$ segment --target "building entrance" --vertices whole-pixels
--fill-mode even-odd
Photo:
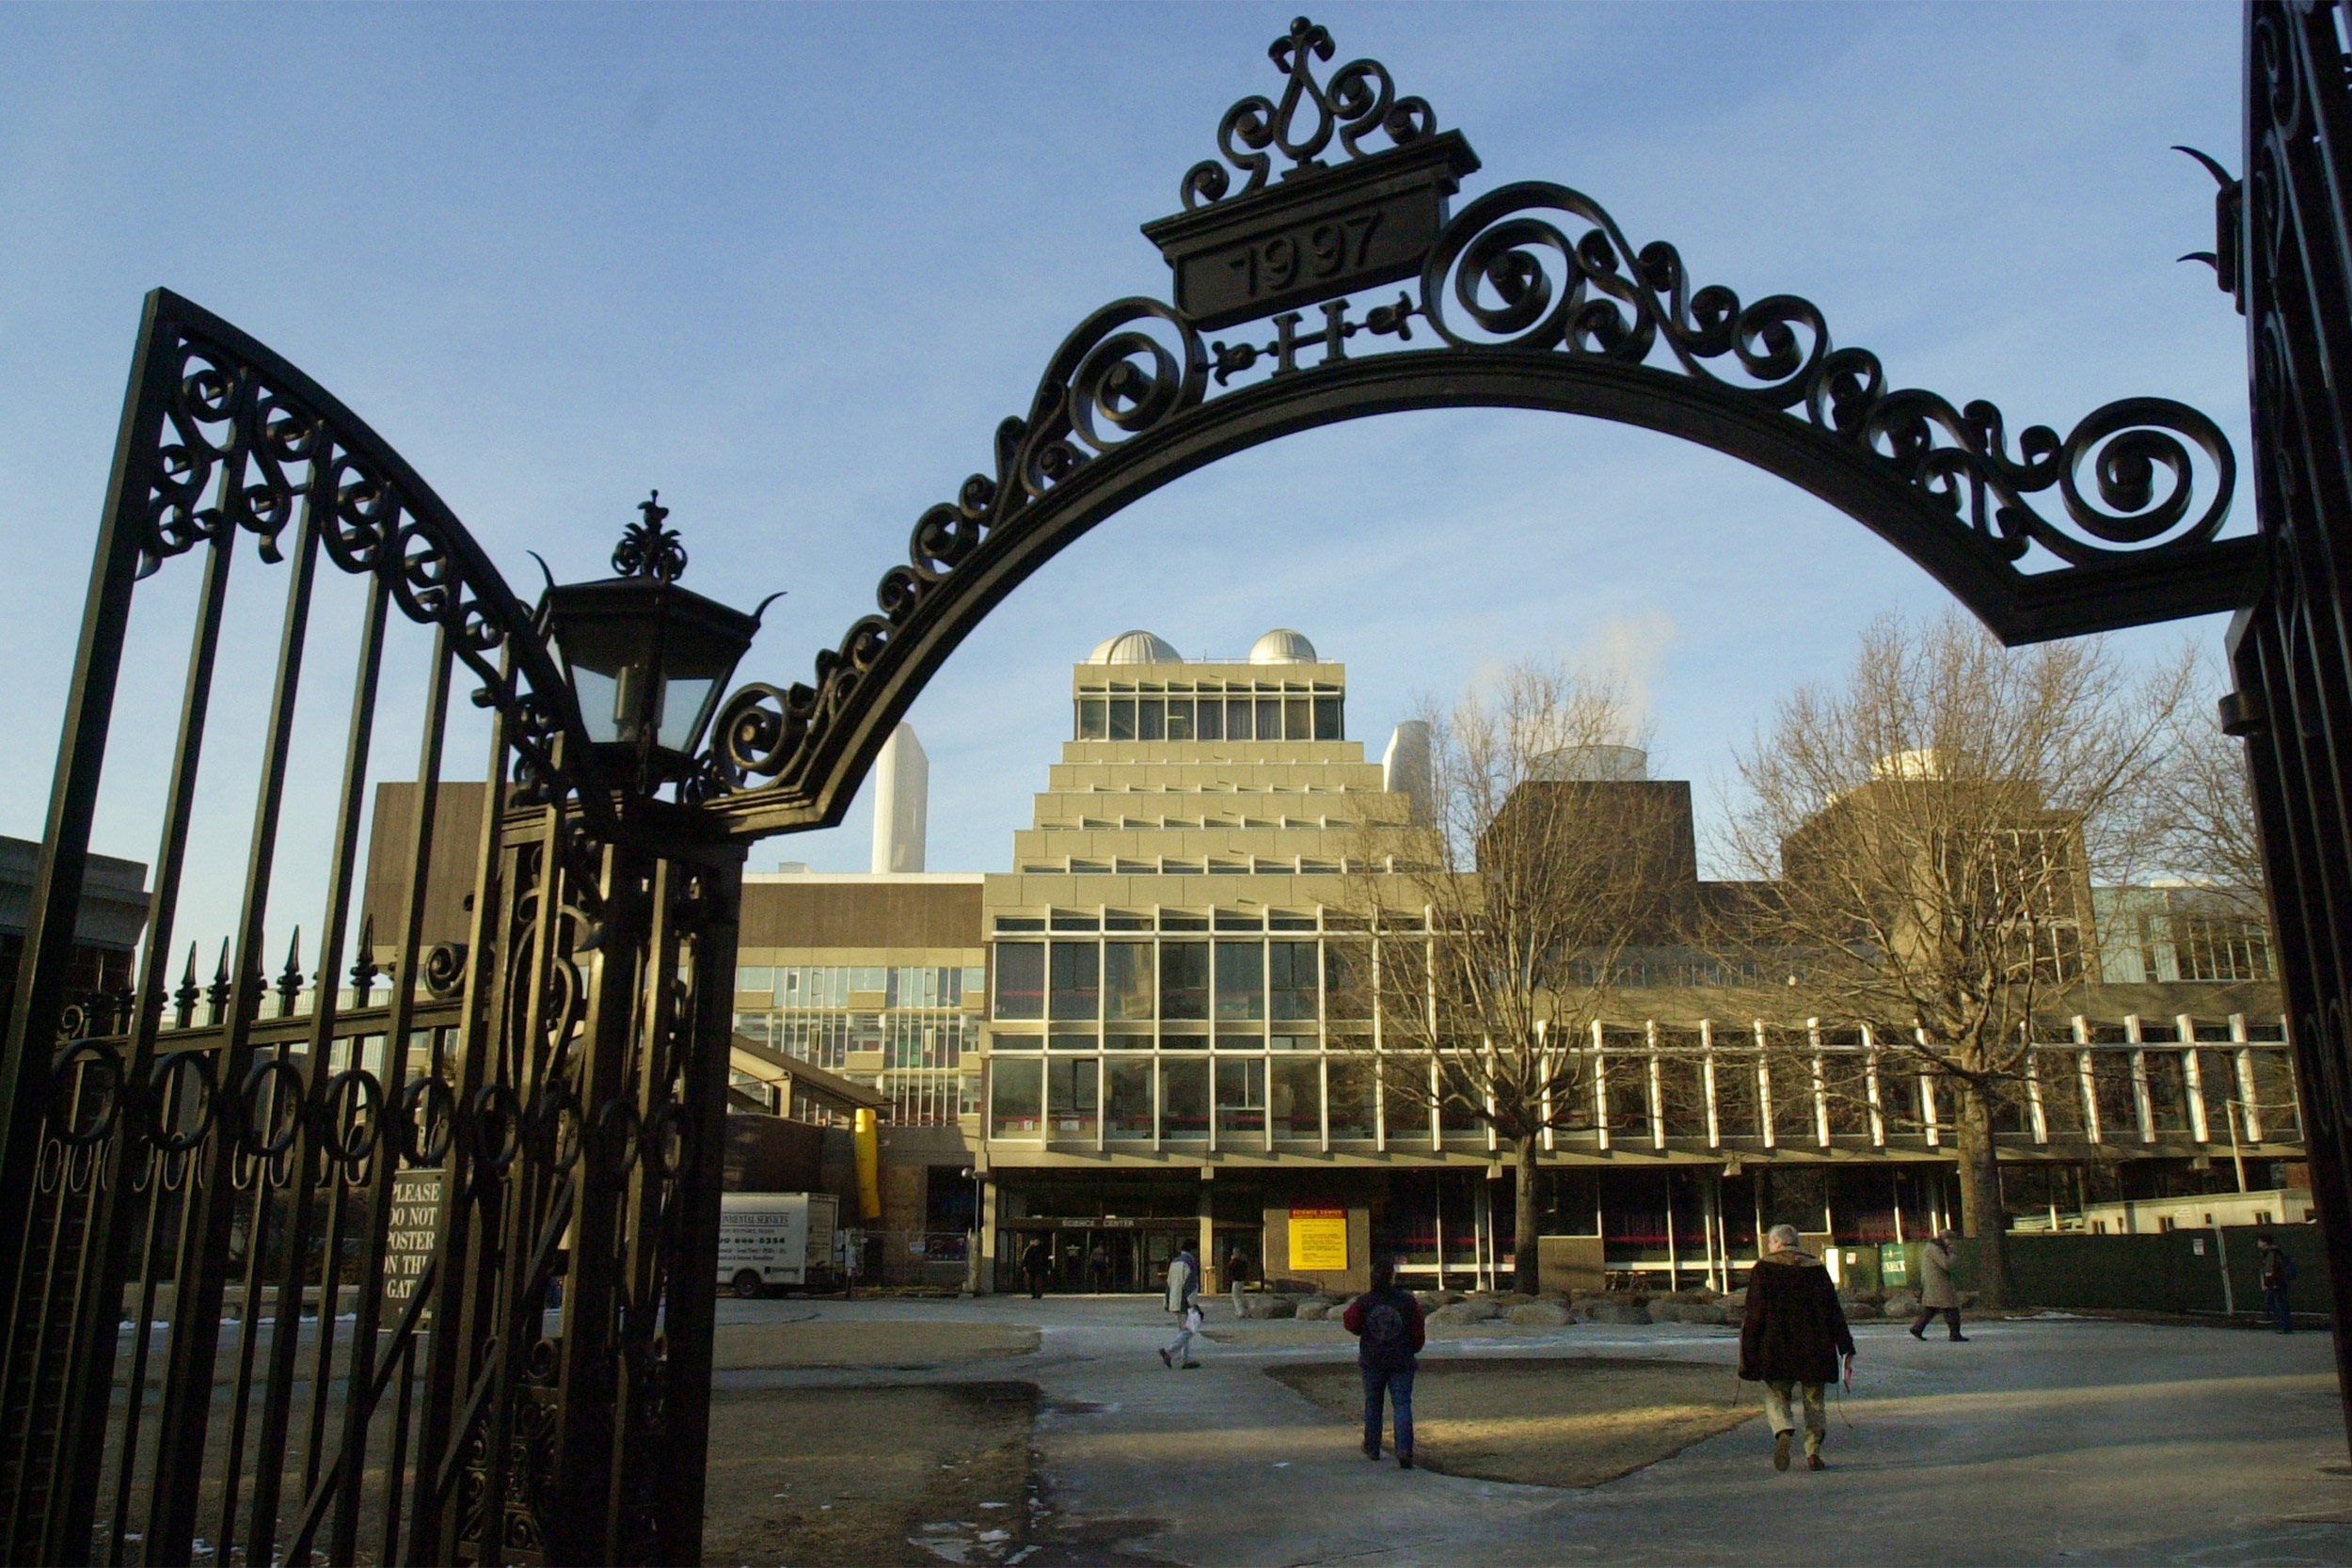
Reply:
[[[1000,1290],[1030,1289],[1025,1264],[1033,1245],[1042,1245],[1047,1261],[1043,1289],[1057,1293],[1152,1293],[1165,1291],[1169,1263],[1185,1242],[1198,1240],[1197,1219],[1032,1219],[1005,1222],[997,1233]]]

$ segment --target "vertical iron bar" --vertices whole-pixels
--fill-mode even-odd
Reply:
[[[370,580],[363,613],[338,808],[330,883],[318,950],[318,975],[307,1063],[307,1092],[318,1138],[326,1124],[325,1083],[332,1076],[332,1051],[339,1010],[342,940],[350,916],[358,839],[380,678],[389,585],[380,574]],[[280,1466],[269,1457],[283,1454],[288,1407],[274,1401],[260,1439],[263,1464],[258,1467],[248,1539],[263,1550],[275,1538],[282,1481]],[[318,1363],[310,1392],[314,1416],[325,1409],[340,1271],[335,1237],[330,1233],[322,1263]],[[314,464],[306,508],[312,513],[334,508],[336,467],[322,454]],[[286,1309],[281,1298],[279,1317],[283,1342],[272,1339],[272,1383],[292,1386],[297,1336],[285,1334]],[[306,1250],[311,1200],[307,1164],[291,1227],[296,1252]],[[337,1188],[333,1202],[339,1218],[343,1182],[331,1175],[333,1160],[323,1157]],[[315,1466],[319,1443],[315,1430],[307,1449],[307,1465]],[[372,1306],[376,1292],[371,1282],[360,1292],[363,1302]],[[361,1385],[347,1384],[347,1401]]]
[[[384,1085],[388,1107],[403,1089],[425,899],[430,868],[453,654],[445,627],[436,633],[421,738],[396,952],[401,955],[388,1015]],[[343,1439],[345,1472],[330,1549],[332,1560],[348,1563],[354,1556],[371,1411],[365,1391],[373,1386],[383,1273],[388,1253],[389,1208],[401,1157],[394,1140],[380,1140],[366,1213],[367,1236],[360,1278],[369,1284],[360,1293],[348,1376]],[[352,800],[356,800],[363,781],[354,780]]]
[[[462,1139],[453,1136],[442,1167],[432,1323],[416,1443],[418,1472],[408,1545],[410,1562],[434,1563],[457,1555],[456,1505],[447,1493],[463,1438],[452,1430],[465,1408],[459,1390],[469,1383],[475,1354],[472,1307],[490,1260],[477,1239],[469,1157]],[[507,1006],[508,937],[518,895],[517,852],[507,847],[504,827],[508,769],[508,721],[500,713],[493,721],[463,1013],[451,1093],[459,1108],[481,1083]],[[512,650],[501,657],[501,677],[512,676]],[[436,1073],[451,1070],[437,1051]]]
[[[161,426],[177,361],[177,326],[166,317],[161,291],[147,296],[121,418],[65,712],[41,849],[36,866],[13,1005],[0,1056],[0,1192],[30,1193],[40,1143],[56,1022],[61,1011],[133,594],[150,523],[147,512]],[[19,1315],[27,1230],[14,1221],[0,1226],[0,1283],[10,1289],[11,1321],[0,1370],[0,1469],[15,1469],[0,1525],[0,1547],[15,1556],[27,1543],[28,1526],[40,1531],[32,1553],[48,1561],[78,1560],[87,1556],[94,1490],[72,1489],[67,1508],[57,1508],[54,1473],[39,1477],[42,1516],[28,1521],[24,1507],[35,1478],[40,1366],[36,1358],[23,1421],[15,1418]],[[95,1341],[85,1340],[87,1357],[98,1354]]]
[[[193,1192],[175,1299],[175,1324],[164,1404],[167,1447],[159,1451],[153,1518],[147,1544],[151,1560],[188,1560],[192,1551],[222,1293],[232,1211],[230,1173],[238,1141],[224,1119],[209,1149],[210,1181]],[[233,999],[220,1052],[223,1097],[238,1096],[251,1061],[250,1029],[259,1012],[261,966],[266,944],[266,916],[316,562],[315,530],[305,516],[305,546],[294,556],[246,872],[231,977]],[[258,1255],[264,1240],[259,1229],[267,1171],[256,1170],[256,1228],[247,1244]],[[235,484],[241,476],[233,467],[224,467],[222,483]],[[244,1308],[249,1325],[255,1305],[249,1298]]]
[[[673,1239],[665,1318],[672,1430],[665,1458],[673,1478],[668,1498],[673,1519],[665,1561],[686,1568],[702,1561],[710,1377],[720,1212],[724,1159],[726,1098],[733,1031],[733,999],[744,847],[737,844],[707,852],[717,861],[697,870],[699,919],[691,973],[693,994],[691,1053],[683,1077],[688,1132],[675,1205],[678,1232]]]

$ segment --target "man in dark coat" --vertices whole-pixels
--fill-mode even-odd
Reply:
[[[1021,1265],[1033,1299],[1041,1299],[1051,1266],[1052,1254],[1044,1240],[1041,1238],[1031,1241],[1022,1256]]]
[[[1363,1449],[1367,1458],[1377,1462],[1380,1456],[1384,1393],[1394,1410],[1394,1443],[1400,1468],[1412,1469],[1414,1442],[1410,1399],[1419,1352],[1425,1343],[1424,1318],[1416,1296],[1396,1287],[1392,1262],[1375,1262],[1371,1274],[1372,1290],[1346,1307],[1343,1320],[1346,1330],[1359,1339],[1359,1361],[1365,1399]]]
[[[1774,1431],[1773,1466],[1787,1471],[1795,1420],[1791,1396],[1802,1389],[1808,1469],[1825,1469],[1820,1451],[1826,1433],[1824,1399],[1827,1385],[1838,1379],[1841,1354],[1849,1381],[1856,1350],[1824,1262],[1802,1250],[1795,1226],[1773,1226],[1767,1237],[1769,1251],[1750,1275],[1742,1321],[1739,1378],[1764,1384],[1766,1412]]]

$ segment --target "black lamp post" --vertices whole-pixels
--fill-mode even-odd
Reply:
[[[614,578],[548,587],[544,602],[550,630],[590,740],[608,777],[646,793],[689,775],[701,739],[734,669],[757,631],[760,615],[738,610],[675,585],[689,560],[654,491],[612,554]]]

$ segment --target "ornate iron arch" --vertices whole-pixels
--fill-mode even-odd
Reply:
[[[1874,353],[1834,344],[1821,310],[1792,293],[1744,302],[1727,286],[1696,284],[1673,245],[1635,245],[1597,200],[1559,183],[1514,182],[1448,211],[1478,155],[1371,58],[1316,76],[1334,50],[1327,31],[1302,17],[1267,52],[1284,80],[1280,98],[1245,97],[1220,121],[1218,159],[1194,165],[1179,185],[1184,211],[1143,226],[1174,270],[1172,303],[1128,297],[1097,309],[1054,353],[1025,414],[998,426],[993,474],[978,473],[916,521],[906,563],[885,572],[871,613],[817,658],[813,683],[745,686],[723,709],[697,788],[746,836],[835,824],[900,716],[963,637],[1032,572],[1096,524],[1171,480],[1247,448],[1323,424],[1406,409],[1478,406],[1541,408],[1644,426],[1737,456],[1835,505],[1916,562],[2010,644],[2241,608],[2256,588],[2256,540],[2220,536],[2236,482],[2233,451],[2214,420],[2180,402],[2140,396],[2098,407],[2065,435],[2038,424],[2010,435],[1997,406],[1890,386]]]

